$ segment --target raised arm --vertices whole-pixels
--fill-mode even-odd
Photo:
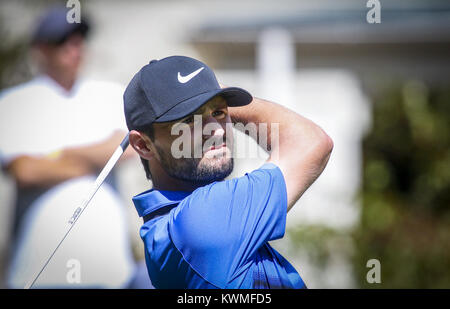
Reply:
[[[229,107],[229,112],[232,119],[233,123],[254,123],[257,125],[261,123],[266,123],[268,134],[267,140],[270,151],[270,155],[267,161],[276,164],[281,170],[284,176],[287,189],[288,211],[316,179],[321,174],[327,163],[333,147],[333,143],[331,139],[318,125],[294,112],[278,104],[261,99],[255,98],[249,105],[240,107]],[[275,143],[271,143],[273,134],[277,131],[271,129],[273,123],[278,123],[278,136],[274,136]]]

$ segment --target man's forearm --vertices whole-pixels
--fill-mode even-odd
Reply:
[[[254,98],[252,102],[248,105],[240,107],[229,107],[228,109],[233,123],[241,123],[245,125],[252,123],[256,124],[258,141],[260,139],[259,124],[267,124],[267,139],[268,149],[272,149],[272,139],[278,143],[280,142],[280,138],[287,139],[294,138],[298,141],[299,136],[296,133],[310,129],[311,123],[309,120],[278,104],[265,100],[257,98]],[[278,125],[278,129],[275,132],[281,136],[272,137],[272,124]],[[292,125],[296,125],[296,132],[292,132]],[[303,129],[298,126],[304,126]]]
[[[72,178],[78,177],[90,174],[93,172],[89,167],[81,162],[66,158],[54,158],[26,156],[20,156],[12,161],[7,167],[7,171],[13,176],[16,181],[18,186],[23,188],[30,187],[50,187]]]
[[[15,178],[18,185],[22,187],[50,187],[69,179],[86,175],[97,173],[107,162],[124,137],[125,132],[113,134],[109,139],[93,145],[63,149],[62,151],[56,152],[48,156],[22,156],[15,159],[8,165],[7,169],[11,175]],[[130,147],[122,157],[129,157],[135,154]]]
[[[117,131],[111,137],[106,140],[102,142],[91,145],[71,148],[66,149],[63,151],[63,155],[80,161],[84,161],[88,164],[90,164],[92,169],[97,170],[102,169],[109,159],[117,147],[119,146],[126,134],[125,132]],[[124,159],[128,158],[134,154],[130,146],[121,158]]]
[[[264,100],[255,98],[249,105],[240,107],[229,107],[229,113],[234,123],[240,122],[246,124],[254,122],[257,125],[263,123],[267,124],[267,142],[271,150],[268,162],[272,162],[279,166],[285,176],[288,198],[288,211],[308,188],[319,176],[327,164],[333,146],[333,142],[329,137],[321,128],[311,121],[292,111],[278,104]],[[277,136],[274,136],[274,132],[271,128],[274,123],[278,124]],[[271,141],[277,142],[272,145]]]

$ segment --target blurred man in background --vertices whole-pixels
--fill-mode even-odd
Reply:
[[[111,83],[79,79],[78,74],[83,58],[85,40],[89,30],[89,24],[82,18],[81,23],[69,23],[66,18],[67,12],[65,8],[50,9],[40,20],[32,36],[31,50],[40,74],[31,81],[7,90],[0,96],[0,155],[2,166],[15,180],[17,185],[16,205],[12,236],[11,262],[8,271],[7,286],[14,288],[22,288],[55,247],[65,224],[94,182],[96,175],[106,163],[125,135],[125,123],[122,110],[122,86]],[[135,271],[135,266],[128,237],[127,220],[123,205],[116,191],[114,177],[110,175],[92,201],[90,208],[80,220],[75,229],[36,283],[34,287],[77,287],[120,288],[129,286]],[[127,151],[123,158],[131,157],[132,151]]]

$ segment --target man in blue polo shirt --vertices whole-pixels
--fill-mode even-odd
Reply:
[[[321,173],[328,161],[333,145],[332,141],[316,124],[277,104],[252,97],[247,91],[236,87],[220,87],[212,70],[205,64],[189,57],[173,56],[147,64],[133,77],[124,94],[125,114],[130,134],[130,143],[140,156],[148,178],[153,180],[153,188],[133,198],[138,214],[145,219],[140,234],[145,246],[145,255],[149,275],[155,288],[306,288],[305,284],[295,269],[267,242],[284,237],[287,212]],[[256,124],[258,136],[267,133],[266,140],[270,155],[266,163],[258,169],[239,178],[224,180],[233,170],[233,138],[227,127],[233,123]],[[184,133],[183,153],[180,157],[180,131]],[[259,132],[260,124],[267,124],[267,131]],[[278,130],[272,130],[271,123],[276,123]]]

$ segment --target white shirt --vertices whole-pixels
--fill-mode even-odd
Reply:
[[[19,155],[45,155],[67,147],[73,147],[91,144],[107,139],[117,129],[127,130],[124,116],[122,98],[124,89],[121,85],[109,82],[82,80],[78,81],[69,93],[52,79],[45,75],[41,75],[26,83],[7,90],[0,96],[0,155],[4,164],[6,164]]]

